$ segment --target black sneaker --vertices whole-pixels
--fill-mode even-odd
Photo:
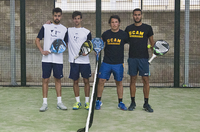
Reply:
[[[152,114],[153,110],[149,104],[144,104],[143,107],[145,111],[150,112],[151,112]]]
[[[128,108],[129,111],[133,111],[135,109],[136,105],[136,103],[135,102],[131,102],[130,106]]]

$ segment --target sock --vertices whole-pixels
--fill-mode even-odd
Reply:
[[[131,101],[135,103],[135,97],[131,97]]]
[[[57,103],[62,103],[61,98],[62,97],[57,97]]]
[[[85,97],[85,103],[89,102],[89,97]]]
[[[145,105],[146,104],[148,104],[148,98],[144,98]]]
[[[76,97],[75,96],[76,102],[80,102],[80,96]]]
[[[122,98],[119,98],[118,101],[119,103],[122,102]]]
[[[101,97],[97,97],[97,100],[101,101]]]
[[[47,104],[47,98],[43,98],[43,104]]]

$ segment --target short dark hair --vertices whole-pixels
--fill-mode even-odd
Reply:
[[[142,15],[142,10],[139,8],[137,8],[133,10],[133,15],[135,11],[140,11]]]
[[[120,24],[120,17],[117,15],[114,15],[110,16],[108,23],[110,24],[111,22],[112,17],[113,18],[118,19],[118,20]]]
[[[82,18],[82,13],[79,11],[74,11],[72,14],[72,18],[73,20],[76,16],[80,15],[81,20]]]
[[[56,13],[60,12],[62,15],[62,9],[58,8],[54,8],[52,11],[53,16],[55,11]]]

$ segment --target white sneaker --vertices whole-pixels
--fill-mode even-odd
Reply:
[[[41,112],[45,112],[48,108],[48,105],[47,104],[43,104],[39,111]]]
[[[63,110],[67,110],[67,107],[63,105],[65,104],[61,103],[57,103],[57,108]]]

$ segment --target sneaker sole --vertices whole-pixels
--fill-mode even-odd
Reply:
[[[96,110],[100,110],[102,105],[104,104],[102,103],[101,102],[100,109],[96,109],[96,106],[95,108]]]
[[[76,110],[80,109],[82,108],[73,108],[71,109]]]
[[[129,111],[134,111],[136,109],[134,108],[135,109],[130,109],[128,108]]]
[[[63,109],[58,106],[57,105],[57,109],[63,110],[67,110],[67,108],[65,109]]]
[[[44,112],[48,110],[48,108],[44,109],[46,110],[39,110],[40,112]]]
[[[96,109],[94,110],[100,110],[102,108],[98,109],[94,108]]]
[[[89,110],[89,108],[84,107],[84,109]]]
[[[130,111],[134,111],[135,110],[135,106],[134,108],[130,108],[129,106],[128,110]]]
[[[125,111],[127,111],[127,109],[125,110],[126,109],[121,109],[119,106],[118,109]]]
[[[148,109],[144,108],[142,109],[146,111],[146,112],[153,113],[153,111],[149,111]]]

